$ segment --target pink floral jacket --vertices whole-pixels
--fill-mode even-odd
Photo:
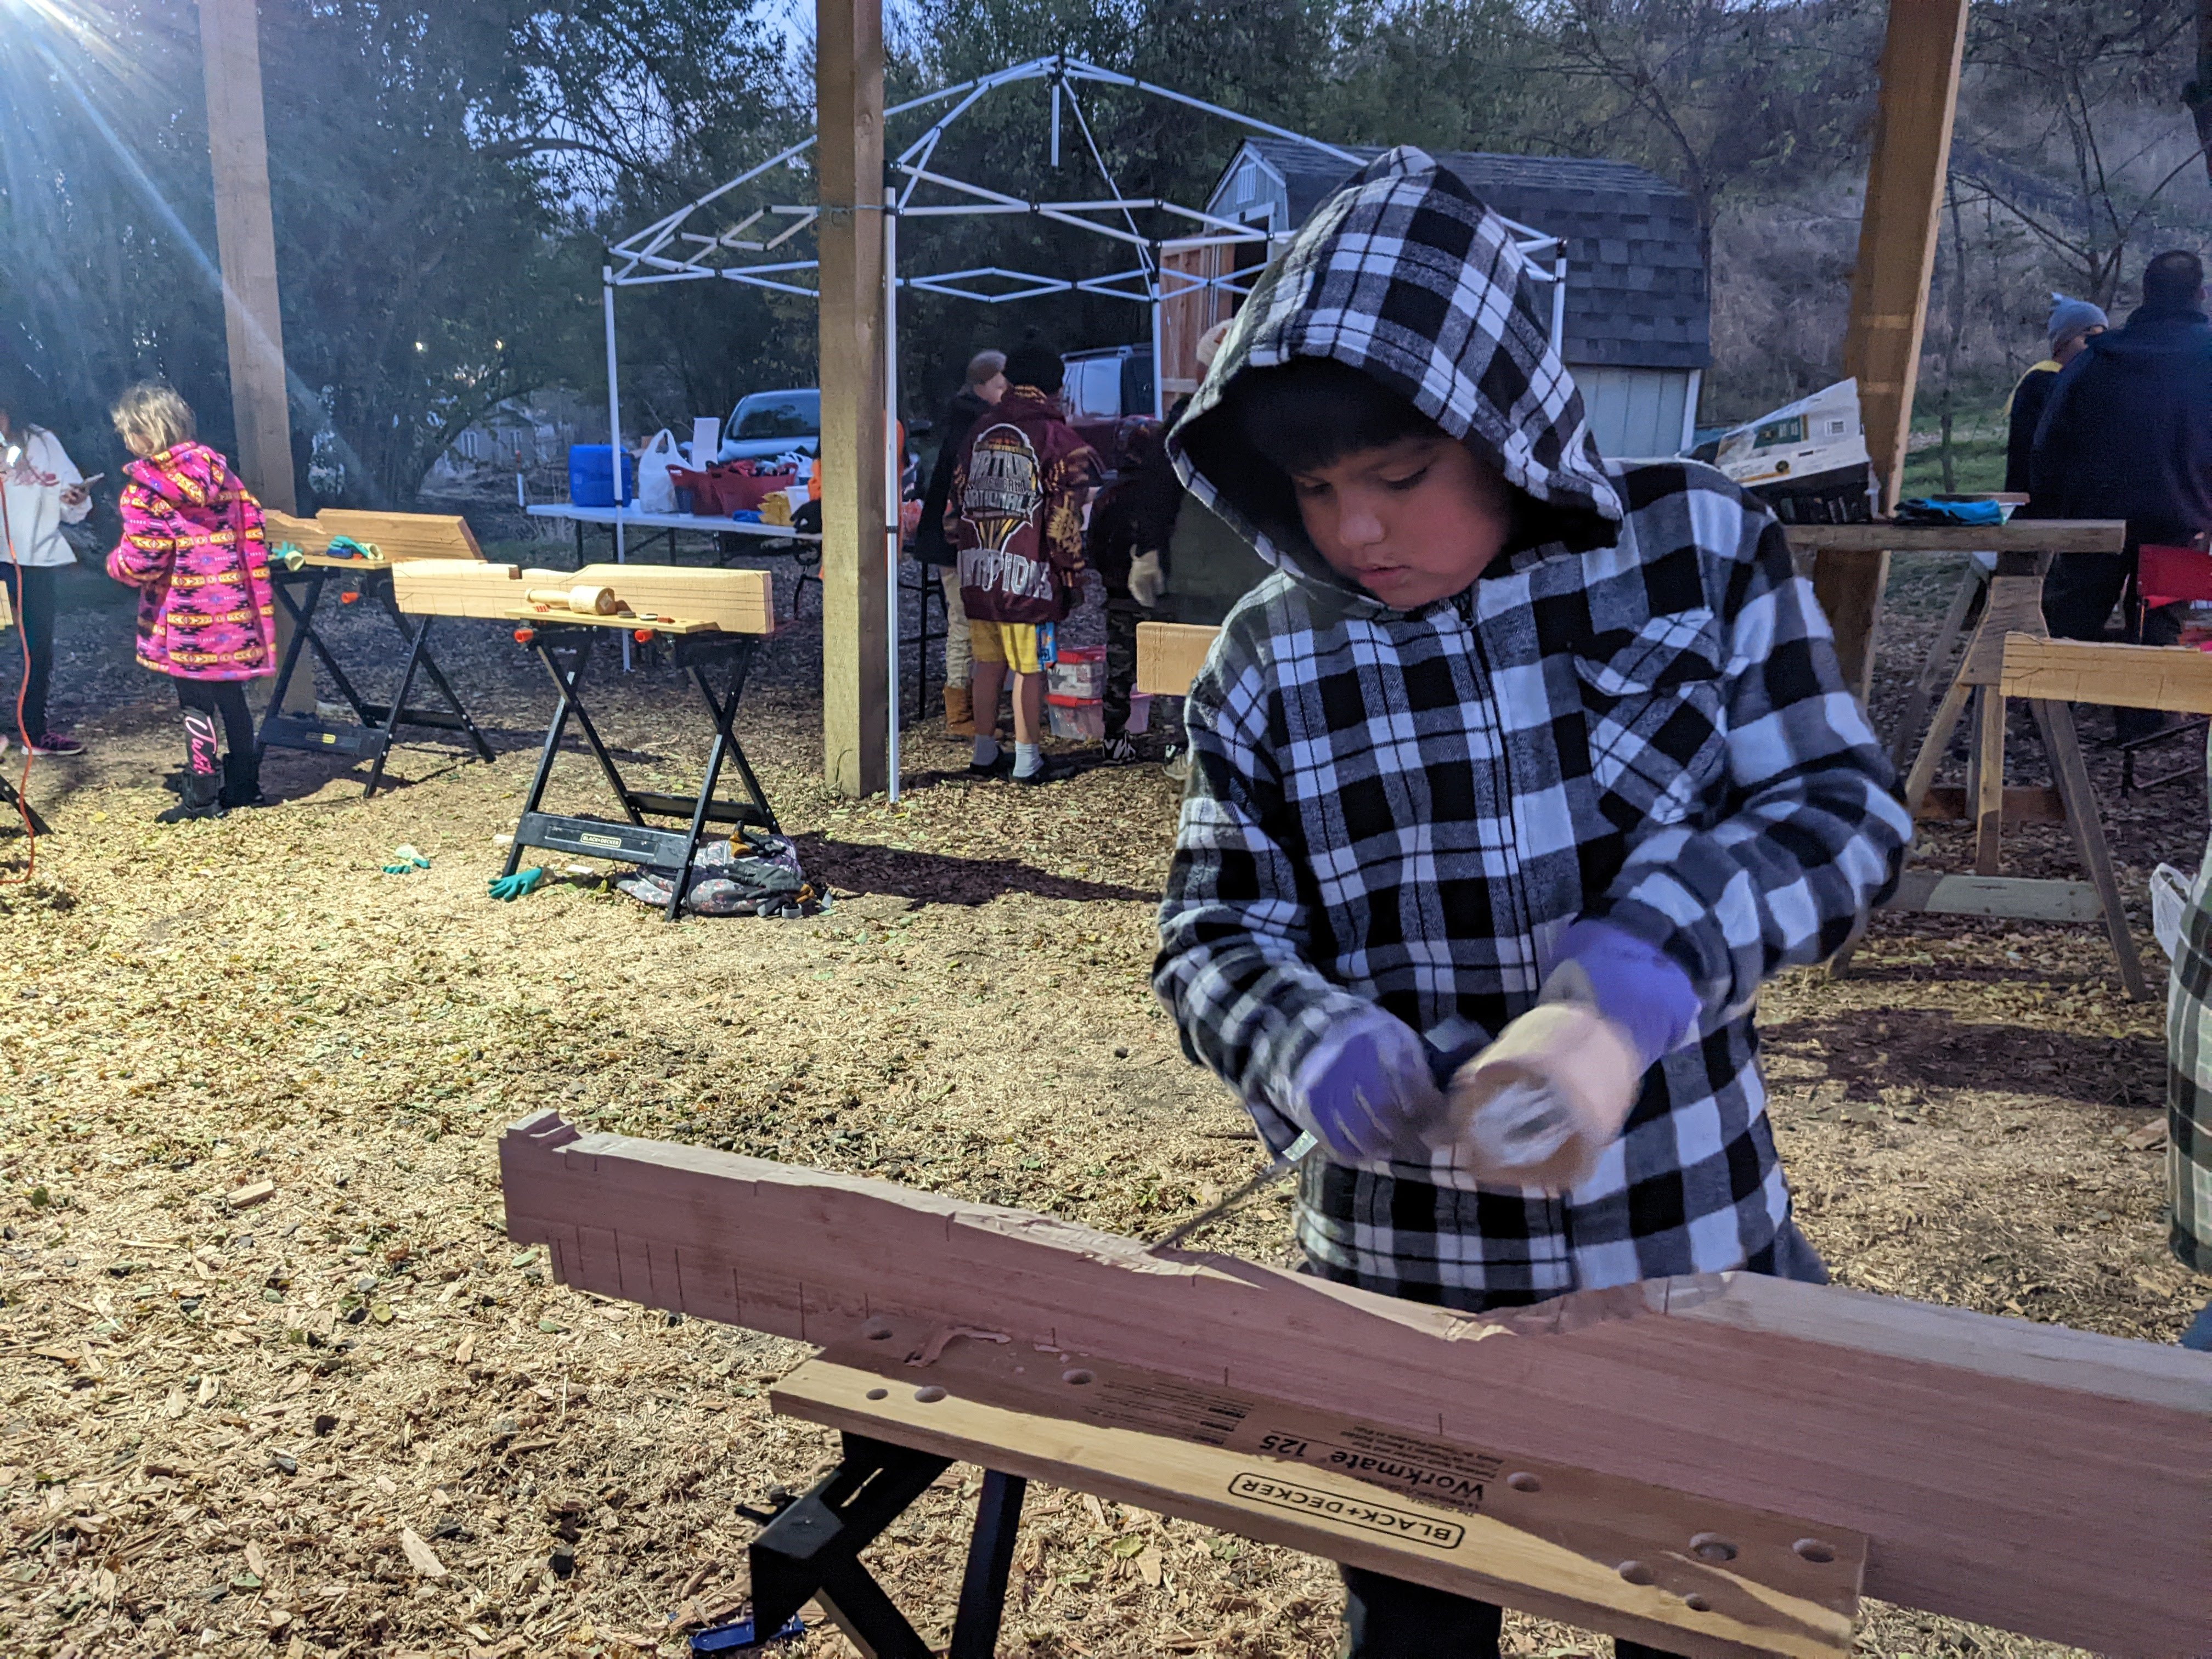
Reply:
[[[120,495],[123,536],[106,562],[110,576],[139,588],[137,658],[147,668],[186,680],[243,680],[273,674],[274,613],[261,508],[218,453],[194,441],[127,465],[130,482]]]

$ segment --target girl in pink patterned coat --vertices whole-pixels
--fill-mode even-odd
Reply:
[[[143,666],[173,677],[184,716],[187,761],[179,805],[159,815],[161,822],[220,817],[226,808],[259,804],[258,763],[252,717],[243,694],[243,681],[274,673],[274,614],[261,508],[218,453],[194,441],[192,412],[173,389],[149,381],[128,389],[111,411],[115,428],[134,456],[119,501],[124,534],[106,560],[110,576],[139,588],[137,654]],[[216,721],[220,715],[229,751],[219,766]]]

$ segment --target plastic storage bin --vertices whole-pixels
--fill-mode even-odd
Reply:
[[[1097,701],[1048,697],[1047,711],[1049,729],[1055,738],[1070,740],[1103,741],[1104,728],[1103,702]]]
[[[1048,694],[1054,700],[1095,702],[1103,699],[1105,688],[1105,647],[1063,646],[1059,647],[1055,660],[1048,670]]]
[[[617,506],[611,447],[606,445],[571,445],[568,453],[570,505],[589,507],[611,507]],[[624,503],[635,501],[636,495],[636,459],[625,453],[623,458]]]

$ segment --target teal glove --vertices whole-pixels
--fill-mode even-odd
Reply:
[[[430,861],[410,844],[402,844],[395,849],[392,856],[394,861],[382,866],[383,874],[404,876],[416,870],[428,870],[431,866]]]
[[[489,885],[489,895],[495,899],[510,902],[525,896],[533,891],[548,873],[544,866],[532,866],[492,880]]]

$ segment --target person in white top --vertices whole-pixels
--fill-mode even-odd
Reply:
[[[27,683],[0,669],[0,732],[17,737],[37,753],[70,755],[82,752],[82,744],[48,724],[47,701],[52,672],[58,570],[75,562],[74,552],[61,533],[62,526],[82,522],[92,506],[87,483],[53,433],[26,422],[15,409],[0,402],[0,578],[14,611],[17,637],[27,659]],[[15,705],[21,692],[20,720]]]

